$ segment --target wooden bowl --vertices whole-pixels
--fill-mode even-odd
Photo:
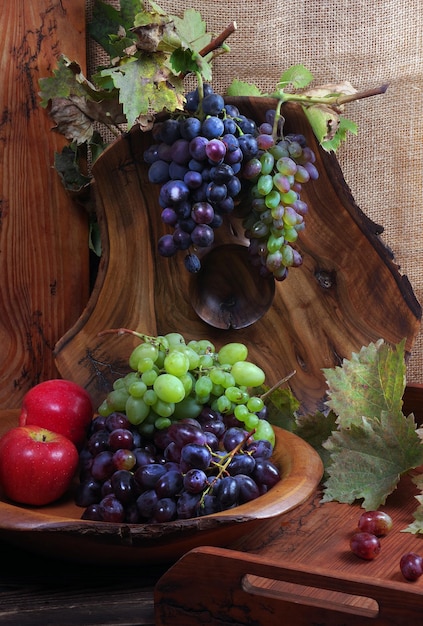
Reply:
[[[152,142],[152,136],[136,127],[110,145],[94,164],[92,191],[102,235],[103,253],[94,289],[86,310],[55,346],[56,363],[62,377],[74,380],[88,389],[98,406],[116,378],[128,371],[128,357],[136,342],[130,336],[98,335],[109,328],[128,327],[150,335],[181,332],[187,340],[208,338],[218,346],[234,340],[248,344],[250,359],[265,370],[267,383],[271,386],[295,370],[296,374],[288,383],[305,411],[310,413],[322,408],[327,387],[322,369],[334,367],[369,343],[382,339],[393,345],[406,338],[406,352],[410,352],[420,327],[421,308],[406,277],[401,274],[391,252],[380,238],[383,228],[370,221],[356,205],[334,155],[321,151],[300,106],[286,104],[283,110],[286,132],[303,133],[315,153],[319,179],[304,185],[304,198],[309,206],[305,227],[296,243],[304,260],[303,265],[290,271],[286,280],[274,285],[275,291],[263,299],[257,295],[257,310],[245,320],[230,315],[229,325],[227,309],[220,329],[215,319],[207,320],[210,304],[204,297],[201,281],[192,280],[183,265],[183,254],[169,259],[157,254],[157,240],[169,229],[161,221],[158,199],[159,187],[150,183],[143,153]],[[216,232],[216,245],[242,245],[246,243],[241,220],[232,215]],[[231,98],[243,114],[261,123],[267,110],[277,105],[272,98]],[[239,275],[239,263],[227,263],[223,285],[234,283]],[[226,271],[234,271],[234,281],[227,277]]]
[[[42,507],[32,507],[14,504],[0,493],[0,537],[32,551],[46,556],[87,563],[148,564],[172,563],[190,549],[203,545],[228,546],[259,526],[261,538],[265,537],[265,530],[279,523],[278,518],[303,502],[313,493],[322,476],[322,463],[317,453],[300,438],[287,431],[277,428],[274,461],[281,471],[282,480],[266,494],[251,502],[225,512],[202,517],[160,524],[121,524],[80,520],[83,509],[75,504],[71,493],[55,503]],[[18,411],[0,411],[0,436],[12,427],[17,425]]]

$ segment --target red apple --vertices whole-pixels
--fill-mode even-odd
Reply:
[[[71,381],[60,379],[52,379],[40,383],[29,390],[24,396],[19,421],[19,426],[34,425],[42,427],[65,436],[78,446],[82,444],[86,436],[87,430],[93,416],[93,407],[91,397],[83,387]]]
[[[17,503],[41,506],[50,503],[59,498],[68,490],[78,467],[79,455],[76,446],[64,436],[37,426],[17,426],[6,433],[0,440],[0,484],[6,496]]]

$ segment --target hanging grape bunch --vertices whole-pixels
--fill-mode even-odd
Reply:
[[[244,221],[245,233],[250,242],[251,261],[258,265],[263,276],[271,274],[279,281],[286,277],[288,267],[301,265],[301,256],[292,246],[303,227],[307,206],[300,198],[301,184],[318,177],[313,151],[306,146],[305,137],[290,135],[278,141],[278,132],[282,129],[274,110],[267,113],[268,121],[258,127],[254,121],[241,114],[237,107],[225,103],[222,96],[214,92],[210,85],[204,84],[202,98],[198,88],[186,95],[185,114],[156,123],[153,129],[154,143],[144,152],[150,182],[160,184],[159,204],[162,210],[161,219],[173,230],[159,238],[158,251],[162,256],[171,257],[181,251],[187,251],[184,261],[187,270],[194,273],[200,270],[201,264],[196,252],[197,248],[208,248],[214,243],[214,230],[222,224],[225,215],[231,214],[239,201],[241,191],[250,188],[251,208]]]
[[[308,210],[308,206],[300,197],[302,185],[311,179],[316,180],[318,176],[318,171],[314,164],[315,160],[314,152],[308,147],[304,136],[291,134],[279,139],[275,139],[275,130],[278,126],[278,120],[273,110],[266,113],[267,121],[259,126],[257,138],[258,153],[243,165],[241,174],[244,179],[250,180],[253,184],[251,191],[251,211],[244,220],[246,235],[250,240],[249,252],[253,261],[260,266],[263,277],[271,274],[280,281],[286,278],[289,267],[299,267],[302,263],[302,257],[293,245],[296,241],[299,233],[305,226],[304,218]]]

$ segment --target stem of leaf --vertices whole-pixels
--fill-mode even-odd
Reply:
[[[332,106],[340,106],[344,104],[377,95],[385,94],[389,84],[384,84],[379,87],[352,94],[348,94],[336,93],[332,95],[322,96],[310,96],[306,94],[286,93],[282,90],[279,90],[272,95],[279,100],[278,104],[282,104],[285,102],[298,102],[304,105],[320,104]]]

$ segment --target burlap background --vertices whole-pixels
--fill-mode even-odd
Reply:
[[[389,81],[390,86],[386,94],[349,105],[347,113],[359,126],[358,137],[350,136],[347,144],[337,153],[346,180],[358,205],[374,221],[384,227],[383,240],[393,251],[401,272],[407,275],[419,301],[423,302],[423,4],[414,0],[387,0],[372,2],[361,0],[250,0],[159,0],[159,5],[169,13],[179,15],[187,8],[195,8],[200,11],[208,26],[208,30],[219,33],[234,19],[239,28],[230,38],[231,53],[217,59],[214,65],[214,87],[223,93],[234,77],[254,83],[264,90],[272,90],[285,69],[293,64],[302,63],[312,71],[316,84],[348,80],[358,89],[363,90]],[[423,382],[423,330],[417,338],[407,372],[407,382]],[[88,67],[94,69],[102,60],[96,47],[89,44]],[[91,17],[93,0],[87,0],[87,20]],[[115,0],[108,0],[115,6],[120,6]]]

